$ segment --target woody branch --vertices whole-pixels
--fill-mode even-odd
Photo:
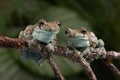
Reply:
[[[20,48],[27,48],[28,46],[27,42],[21,39],[17,38],[13,38],[5,37],[1,36],[0,39],[0,47],[11,48],[19,49]],[[106,57],[104,58],[116,59],[120,59],[120,52],[112,51],[107,51],[106,53]],[[66,48],[67,47],[59,46],[58,47],[56,50],[57,53],[53,53],[56,55],[63,56],[64,57],[68,57],[69,58],[69,56],[66,56],[64,53],[64,51]],[[74,54],[72,51],[69,52],[71,55]],[[75,58],[71,58],[69,59],[74,59]],[[94,53],[94,55],[96,54],[98,53]]]
[[[25,48],[23,49],[28,48],[28,46],[27,42],[21,39],[16,38],[12,38],[6,37],[1,36],[0,39],[0,45],[1,47],[10,48],[16,48],[14,49]],[[54,72],[58,79],[59,80],[64,80],[64,78],[60,72],[60,71],[56,63],[52,57],[51,56],[48,60],[48,62],[52,68]]]
[[[48,60],[48,62],[51,66],[55,74],[58,79],[59,80],[64,80],[64,78],[60,72],[60,71],[55,61],[52,57],[49,57]]]
[[[88,74],[90,79],[92,80],[96,80],[96,78],[88,62],[85,61],[87,60],[81,59],[80,59],[76,56],[74,56],[74,51],[72,51],[72,50],[67,53],[70,55],[65,55],[64,52],[66,48],[67,47],[59,46],[58,47],[55,51],[56,52],[52,54],[56,55],[68,58],[69,59],[79,62],[85,69]],[[0,46],[2,47],[9,48],[13,48],[17,49],[22,48],[27,48],[28,46],[27,42],[21,39],[17,38],[2,37],[0,37]],[[104,58],[116,59],[120,59],[120,53],[115,51],[108,51],[107,50],[106,55]],[[109,68],[110,66],[111,68],[115,74],[119,75],[120,71],[112,64],[108,64]],[[94,54],[98,55],[97,51],[96,53],[93,54],[96,55]]]

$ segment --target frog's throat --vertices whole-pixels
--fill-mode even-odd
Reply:
[[[52,32],[39,29],[41,28],[36,27],[33,32],[32,34],[33,38],[43,42],[46,43],[48,43],[53,40],[56,35],[57,33],[58,35],[59,31],[54,31]]]
[[[88,37],[89,36],[85,35],[84,36],[80,34],[81,35],[76,35],[75,37],[69,38],[68,38],[71,43],[74,47],[84,47],[82,48],[86,47],[89,47],[90,46],[90,42]]]

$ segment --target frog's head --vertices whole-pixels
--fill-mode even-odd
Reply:
[[[87,32],[86,28],[82,27],[81,28],[77,30],[78,29],[74,29],[68,28],[65,30],[65,33],[69,41],[69,43],[70,41],[72,45],[77,48],[77,47],[80,48],[78,47],[82,48],[80,47],[85,48],[89,46],[90,46],[88,35],[86,34]]]
[[[75,37],[75,35],[80,33],[85,34],[87,33],[87,29],[84,27],[79,28],[81,29],[75,29],[67,28],[65,31],[65,33],[67,37]]]
[[[53,41],[53,40],[59,32],[60,28],[59,29],[60,24],[61,23],[57,21],[47,22],[46,20],[42,19],[35,25],[35,28],[32,34],[33,38],[40,41],[44,43],[48,43],[47,44]]]
[[[40,29],[48,31],[59,31],[60,30],[60,26],[61,26],[60,22],[58,21],[47,22],[46,20],[42,19],[40,21],[39,19],[38,25]]]
[[[66,37],[75,37],[75,35],[80,33],[80,30],[68,28],[65,30]]]

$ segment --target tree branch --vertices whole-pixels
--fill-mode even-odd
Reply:
[[[52,54],[55,55],[56,55],[68,58],[68,59],[76,61],[80,63],[85,69],[88,74],[89,78],[92,80],[96,80],[96,78],[91,68],[89,63],[87,62],[86,61],[84,58],[80,58],[77,56],[75,54],[73,50],[69,50],[69,51],[66,56],[65,52],[66,48],[66,47],[61,46],[57,46],[57,50],[56,48],[55,53]],[[0,37],[0,45],[1,47],[14,48],[18,49],[21,48],[27,48],[28,46],[27,42],[21,39],[15,38],[4,37]],[[105,58],[116,59],[120,59],[120,53],[118,52],[112,51],[108,51],[107,50],[106,55],[105,57],[99,57],[101,58]],[[57,70],[56,64],[52,58],[51,57],[48,61],[54,70],[54,73],[56,69]],[[120,73],[118,69],[116,68],[115,67],[113,64],[108,64],[109,68],[110,66],[111,68],[115,73],[115,74],[119,75],[119,73]],[[93,54],[89,54],[92,55],[98,55],[102,54],[102,51],[98,52],[100,51],[96,52]],[[59,80],[64,80],[64,79],[60,73],[59,75],[57,76],[62,78]],[[55,74],[57,75],[57,74],[61,72],[56,72]]]
[[[81,58],[79,61],[80,63],[85,69],[90,79],[91,80],[97,80],[97,79],[91,67],[90,68],[90,64],[87,62],[86,61],[84,58]]]
[[[27,42],[21,39],[17,38],[13,38],[5,37],[1,36],[0,39],[0,45],[1,47],[12,48],[17,48],[15,49],[23,48],[27,48],[28,46]]]
[[[9,48],[13,48],[17,49],[22,48],[27,48],[28,46],[27,42],[21,39],[17,38],[13,38],[5,37],[1,36],[0,39],[0,46],[2,47]],[[119,52],[111,51],[107,51],[106,53],[106,57],[104,58],[116,59],[120,59],[120,53]],[[61,56],[65,57],[69,57],[64,54],[64,49],[65,51],[66,47],[60,46],[59,45],[57,50],[56,48],[56,52],[58,52],[53,54]],[[74,55],[73,51],[68,52],[70,53],[71,56],[73,52]],[[99,54],[97,53],[97,52],[93,54],[95,55]]]
[[[111,51],[107,51],[106,56],[106,58],[115,59],[120,59],[120,52]]]
[[[107,59],[106,62],[106,63],[111,70],[112,70],[114,74],[120,77],[120,72],[117,67],[113,64],[111,60]]]
[[[64,80],[64,78],[61,73],[55,61],[52,57],[49,57],[48,60],[48,62],[51,66],[58,80]]]

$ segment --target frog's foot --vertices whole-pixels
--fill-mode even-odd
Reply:
[[[36,63],[40,66],[42,66],[43,62],[45,59],[44,57],[40,58],[42,59],[36,60]]]
[[[24,31],[20,31],[18,38],[22,38],[23,40],[24,36]]]
[[[50,42],[47,46],[46,44],[46,48],[48,52],[48,53],[52,54],[54,52],[54,48],[55,48]]]
[[[91,55],[91,53],[89,47],[88,47],[81,53],[83,53],[83,57],[86,58],[90,55]]]
[[[96,48],[97,53],[98,51],[99,59],[100,57],[105,58],[106,54],[106,49],[103,47],[98,47],[100,48]]]
[[[66,50],[64,52],[65,55],[68,55],[69,51],[69,48],[66,48]]]
[[[27,40],[29,49],[32,49],[36,51],[36,52],[40,52],[42,48],[41,44],[36,40],[33,39],[28,41]]]

